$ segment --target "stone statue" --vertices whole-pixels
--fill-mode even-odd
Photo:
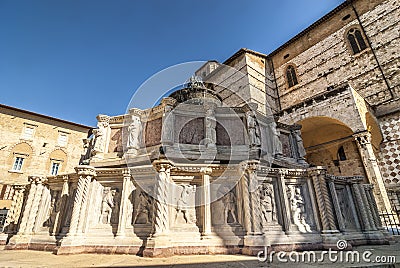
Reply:
[[[260,193],[261,205],[263,222],[270,223],[276,221],[276,210],[273,187],[271,184],[267,183],[260,185]]]
[[[115,196],[117,191],[116,189],[112,189],[109,187],[105,187],[103,191],[103,196],[101,210],[101,221],[99,222],[109,224],[111,223],[111,218],[113,210],[115,206],[114,199]]]
[[[94,138],[93,153],[95,154],[100,153],[104,151],[105,135],[105,129],[103,125],[102,124],[98,124],[98,128],[93,130]]]
[[[247,125],[249,137],[249,145],[252,147],[256,146],[260,146],[261,144],[260,134],[260,130],[256,120],[255,116],[253,112],[247,112],[247,118],[246,116],[247,121]]]
[[[135,223],[140,224],[148,224],[150,221],[150,214],[151,202],[149,196],[143,191],[142,191],[139,196],[138,205],[132,222],[135,224]]]
[[[174,120],[173,119],[173,115],[172,113],[173,107],[169,105],[166,105],[164,109],[164,118],[162,128],[163,137],[162,135],[163,142],[172,142],[173,138],[174,125],[173,124]]]
[[[183,188],[179,198],[177,202],[176,214],[175,221],[176,221],[178,216],[180,212],[182,212],[185,222],[190,224],[191,223],[195,223],[196,221],[194,213],[192,211],[192,206],[190,203],[190,195],[196,191],[196,186],[194,185],[182,185],[178,188]]]
[[[274,122],[272,126],[273,138],[273,148],[274,156],[278,156],[278,157],[283,155],[283,151],[282,144],[280,138],[280,132],[277,128],[277,126],[275,122]]]
[[[205,88],[204,84],[201,77],[194,75],[192,75],[189,79],[188,83],[188,87],[193,88]]]
[[[231,191],[229,191],[222,197],[222,201],[224,205],[224,223],[227,224],[228,224],[228,214],[230,213],[233,219],[233,223],[236,223],[237,221],[236,214],[236,210],[235,206],[236,200],[235,194]]]
[[[298,153],[300,159],[304,159],[305,155],[306,157],[306,152],[304,148],[303,141],[301,136],[301,132],[300,130],[296,130],[292,133],[294,133],[294,137],[297,145]]]
[[[298,227],[300,232],[311,232],[310,227],[306,222],[307,215],[305,209],[305,205],[303,197],[300,188],[292,185],[289,186],[290,199],[290,203],[292,214],[294,224]]]
[[[140,139],[142,132],[142,126],[140,118],[136,116],[132,116],[132,121],[129,126],[128,129],[127,149],[134,149],[136,150],[140,148]]]
[[[206,133],[207,147],[215,147],[216,141],[216,123],[217,123],[214,110],[212,109],[208,109],[206,112]]]

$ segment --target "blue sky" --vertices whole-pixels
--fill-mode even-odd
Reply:
[[[251,1],[239,0],[168,1],[162,0],[147,1],[131,0],[108,1],[48,0],[27,1],[0,0],[0,103],[80,123],[94,126],[99,113],[113,115],[124,113],[134,91],[151,76],[167,67],[184,62],[213,60],[224,61],[242,47],[246,47],[267,54],[275,49],[338,5],[344,0],[285,0],[277,1],[255,0]]]

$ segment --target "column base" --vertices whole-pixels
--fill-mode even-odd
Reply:
[[[143,257],[167,257],[172,256],[174,255],[174,251],[171,244],[171,239],[169,236],[165,235],[160,235],[158,236],[149,238],[146,243],[146,247],[143,251]]]

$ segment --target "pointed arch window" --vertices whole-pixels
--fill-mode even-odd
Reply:
[[[298,82],[295,69],[294,66],[290,65],[289,65],[286,70],[286,76],[289,88],[294,86],[298,84]]]
[[[367,47],[363,35],[362,35],[360,30],[356,28],[353,28],[349,30],[347,34],[347,38],[353,52],[353,54],[356,54],[366,49]]]

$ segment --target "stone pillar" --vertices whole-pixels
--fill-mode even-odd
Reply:
[[[364,166],[369,183],[377,186],[374,189],[374,193],[377,203],[379,210],[390,213],[392,210],[386,189],[384,183],[373,149],[371,142],[371,135],[368,131],[364,131],[353,135],[360,153],[361,158]]]
[[[210,236],[212,233],[211,208],[211,201],[210,196],[211,198],[210,180],[210,176],[212,173],[212,169],[210,168],[203,168],[201,169],[202,177],[202,182],[203,190],[202,194],[203,210],[203,231],[202,235],[205,236]]]
[[[257,172],[259,166],[259,162],[257,161],[253,161],[248,163],[248,168],[247,170],[249,178],[249,188],[251,204],[251,209],[252,227],[252,231],[254,235],[258,235],[262,234],[262,225],[261,216],[262,214],[260,204],[260,194],[258,189],[258,185]]]
[[[61,200],[62,200],[61,205],[60,212],[58,213],[56,221],[55,220],[54,233],[56,234],[60,233],[63,227],[63,223],[65,219],[66,215],[65,207],[67,206],[69,194],[69,177],[70,176],[66,175],[64,176],[63,177],[63,185],[60,196]]]
[[[25,189],[25,185],[13,185],[12,188],[13,186],[14,193],[11,206],[6,218],[3,231],[5,233],[9,233],[11,234],[15,232],[20,216],[23,203]]]
[[[255,193],[258,185],[256,172],[257,172],[259,161],[248,161],[243,163],[244,173],[240,180],[240,184],[242,189],[243,201],[243,209],[242,207],[243,214],[243,224],[248,236],[249,235],[253,235],[256,230],[257,229],[257,233],[261,228],[257,228],[259,224],[261,225],[260,219],[260,208],[256,204],[257,200],[255,200],[257,197]],[[259,211],[257,216],[256,213],[254,210]]]
[[[342,213],[339,202],[335,186],[334,177],[330,176],[329,178],[327,175],[327,179],[330,192],[332,197],[333,205],[335,211],[339,229],[342,232],[344,232],[346,227],[345,226],[344,220],[342,216]]]
[[[251,232],[251,223],[252,219],[251,218],[250,201],[249,190],[248,191],[249,183],[249,178],[247,173],[245,172],[241,178],[240,180],[240,184],[242,191],[243,208],[242,206],[243,224],[244,228],[248,236]]]
[[[121,196],[120,210],[118,228],[117,233],[117,237],[124,237],[125,235],[125,231],[127,224],[128,214],[133,212],[132,211],[128,211],[128,207],[129,197],[133,190],[137,189],[136,188],[133,184],[131,180],[131,176],[129,170],[130,169],[127,169],[123,171],[123,186]]]
[[[88,201],[89,184],[90,184],[92,177],[96,176],[95,168],[88,166],[79,166],[75,168],[75,169],[79,176],[79,177],[75,194],[74,199],[71,218],[69,231],[67,236],[74,236],[82,233],[83,224],[85,219],[86,213],[86,208]]]
[[[287,194],[286,187],[285,178],[289,171],[282,169],[281,168],[277,174],[278,190],[280,201],[280,205],[282,212],[282,217],[283,223],[282,223],[286,234],[290,234],[292,232],[291,221],[291,213],[289,201]]]
[[[167,233],[169,230],[169,223],[170,219],[168,202],[170,195],[170,182],[171,184],[170,175],[170,171],[172,164],[168,161],[162,160],[158,160],[153,163],[153,165],[156,169],[158,173],[157,176],[157,181],[155,186],[154,195],[154,213],[153,232],[152,236],[155,237]]]
[[[371,228],[370,222],[368,219],[368,213],[364,204],[359,185],[358,183],[353,183],[351,186],[352,189],[354,194],[355,202],[358,208],[358,210],[360,214],[360,219],[362,223],[363,227],[362,225],[363,230],[369,231]]]
[[[23,218],[22,218],[18,234],[28,235],[32,233],[35,222],[39,208],[40,203],[42,196],[44,185],[47,181],[47,177],[37,176],[32,176],[27,180],[30,182],[31,186],[27,202],[24,211]]]
[[[373,212],[373,207],[371,207],[365,191],[364,185],[359,184],[358,186],[359,186],[361,197],[363,201],[363,203],[367,211],[368,211],[367,216],[368,216],[367,219],[368,220],[372,230],[377,230],[377,228],[373,216],[374,210]]]
[[[167,234],[169,233],[170,213],[169,199],[171,194],[171,186],[170,169],[172,168],[173,164],[167,160],[155,160],[153,165],[157,172],[156,183],[154,187],[153,216],[152,232],[150,237],[147,241],[146,247],[143,252],[143,256],[148,257],[152,257],[173,256],[173,250],[171,246],[171,237]]]
[[[374,186],[370,184],[366,184],[368,185],[364,185],[364,188],[369,205],[371,209],[373,219],[377,228],[381,228],[382,227],[382,223],[380,218],[376,202],[373,194],[373,190]]]
[[[338,233],[335,221],[335,217],[326,182],[325,178],[326,174],[326,169],[321,167],[317,167],[308,169],[309,175],[312,178],[315,192],[318,206],[319,210],[319,214],[321,218],[322,228],[322,233]]]
[[[316,229],[319,231],[323,230],[322,229],[321,224],[319,217],[318,204],[317,206],[316,199],[312,178],[308,177],[307,178],[307,186],[311,201],[312,211],[313,209],[313,214],[316,225]]]
[[[51,197],[49,188],[45,186],[41,187],[40,192],[38,187],[38,196],[40,196],[40,200],[33,227],[33,233],[35,233],[39,232],[42,227],[44,222],[49,215],[50,205],[51,201]]]
[[[30,184],[29,193],[25,205],[23,209],[23,213],[19,228],[17,235],[11,238],[9,244],[12,245],[21,244],[28,245],[32,236],[34,227],[37,220],[37,214],[40,208],[40,203],[42,196],[43,190],[46,186],[43,184],[47,183],[47,178],[40,176],[32,176],[28,178]]]

